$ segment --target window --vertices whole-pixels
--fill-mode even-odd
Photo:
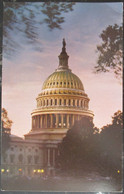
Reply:
[[[55,85],[55,82],[53,82],[53,85]]]
[[[4,154],[3,158],[3,162],[6,163],[7,155],[8,154]]]
[[[61,98],[59,101],[59,105],[61,105]]]
[[[64,82],[64,85],[66,85],[66,82]]]
[[[58,81],[57,84],[58,86]]]
[[[47,101],[47,107],[48,105],[48,99]]]
[[[69,106],[71,105],[71,101],[70,98],[68,102]]]
[[[38,152],[37,148],[36,150],[35,148],[35,152]]]
[[[10,156],[10,162],[13,163],[14,161],[15,156],[16,155],[12,154]]]
[[[60,85],[62,85],[62,82],[60,82]]]
[[[77,105],[79,108],[79,100],[77,100]]]
[[[38,164],[39,156],[34,156],[34,160],[35,164]]]
[[[11,151],[15,150],[13,149],[15,148],[11,147]]]
[[[41,102],[41,107],[42,105],[42,100]]]
[[[68,84],[69,86],[69,81]]]
[[[57,105],[57,99],[55,99],[55,105]]]
[[[32,156],[30,155],[29,154],[27,158],[28,160],[28,164],[30,164],[32,160]]]
[[[18,157],[19,162],[22,163],[23,161],[23,155],[21,153]]]
[[[52,104],[52,98],[51,100],[51,106]]]
[[[73,106],[75,106],[75,100],[73,100]]]
[[[20,148],[20,151],[22,151],[22,148]]]
[[[66,105],[66,99],[64,99],[64,105]]]
[[[81,102],[81,108],[82,106],[82,100]]]

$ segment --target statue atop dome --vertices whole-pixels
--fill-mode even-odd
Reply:
[[[66,52],[66,48],[64,47],[66,47],[66,43],[64,37],[63,39],[63,43],[62,41],[63,45],[62,52]]]
[[[64,38],[63,37],[62,46],[63,44],[62,51],[58,57],[59,57],[59,65],[57,70],[69,70],[68,65],[68,59],[69,57],[66,52],[66,43]]]

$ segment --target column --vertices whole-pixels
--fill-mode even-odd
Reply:
[[[85,110],[85,100],[83,100],[83,107]]]
[[[40,117],[40,128],[42,128],[42,114]]]
[[[32,130],[34,127],[34,117],[32,117]]]
[[[53,149],[53,166],[55,166],[55,149]]]
[[[70,126],[69,119],[69,115],[66,115],[67,119],[66,120],[67,124],[66,125],[68,129]]]
[[[50,124],[50,128],[54,127],[53,126],[53,115],[51,113],[50,117],[51,121]]]
[[[37,128],[37,115],[35,118],[35,128]]]
[[[40,115],[38,115],[38,130],[40,127]]]
[[[75,119],[73,114],[72,121],[72,127],[74,125],[74,121]]]
[[[75,105],[77,108],[77,99],[75,99]]]
[[[47,128],[47,113],[45,116],[45,128]]]
[[[49,168],[50,164],[50,149],[48,149],[47,152],[47,165]]]
[[[56,114],[56,128],[58,128],[58,114]]]
[[[61,118],[61,128],[63,128],[63,117],[64,115],[62,113]]]

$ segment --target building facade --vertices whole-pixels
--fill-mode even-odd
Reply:
[[[74,125],[75,121],[79,120],[84,117],[87,117],[92,120],[93,118],[93,112],[89,110],[89,100],[90,100],[85,92],[84,87],[79,77],[74,74],[69,67],[68,62],[69,57],[66,51],[66,44],[63,38],[63,45],[62,50],[59,56],[59,64],[57,69],[46,79],[44,83],[41,91],[36,99],[37,103],[37,107],[31,112],[32,118],[32,128],[29,133],[24,135],[25,136],[25,140],[20,140],[18,145],[21,145],[21,141],[23,142],[23,146],[31,145],[32,146],[40,147],[40,156],[39,160],[40,168],[54,169],[55,163],[58,153],[58,145],[66,134],[69,129]],[[34,167],[32,167],[32,170],[35,170]]]

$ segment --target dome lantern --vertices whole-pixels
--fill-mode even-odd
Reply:
[[[68,59],[69,57],[66,52],[66,43],[64,38],[62,44],[63,44],[62,51],[58,57],[59,57],[59,65],[57,70],[68,70],[69,69],[68,66]]]

